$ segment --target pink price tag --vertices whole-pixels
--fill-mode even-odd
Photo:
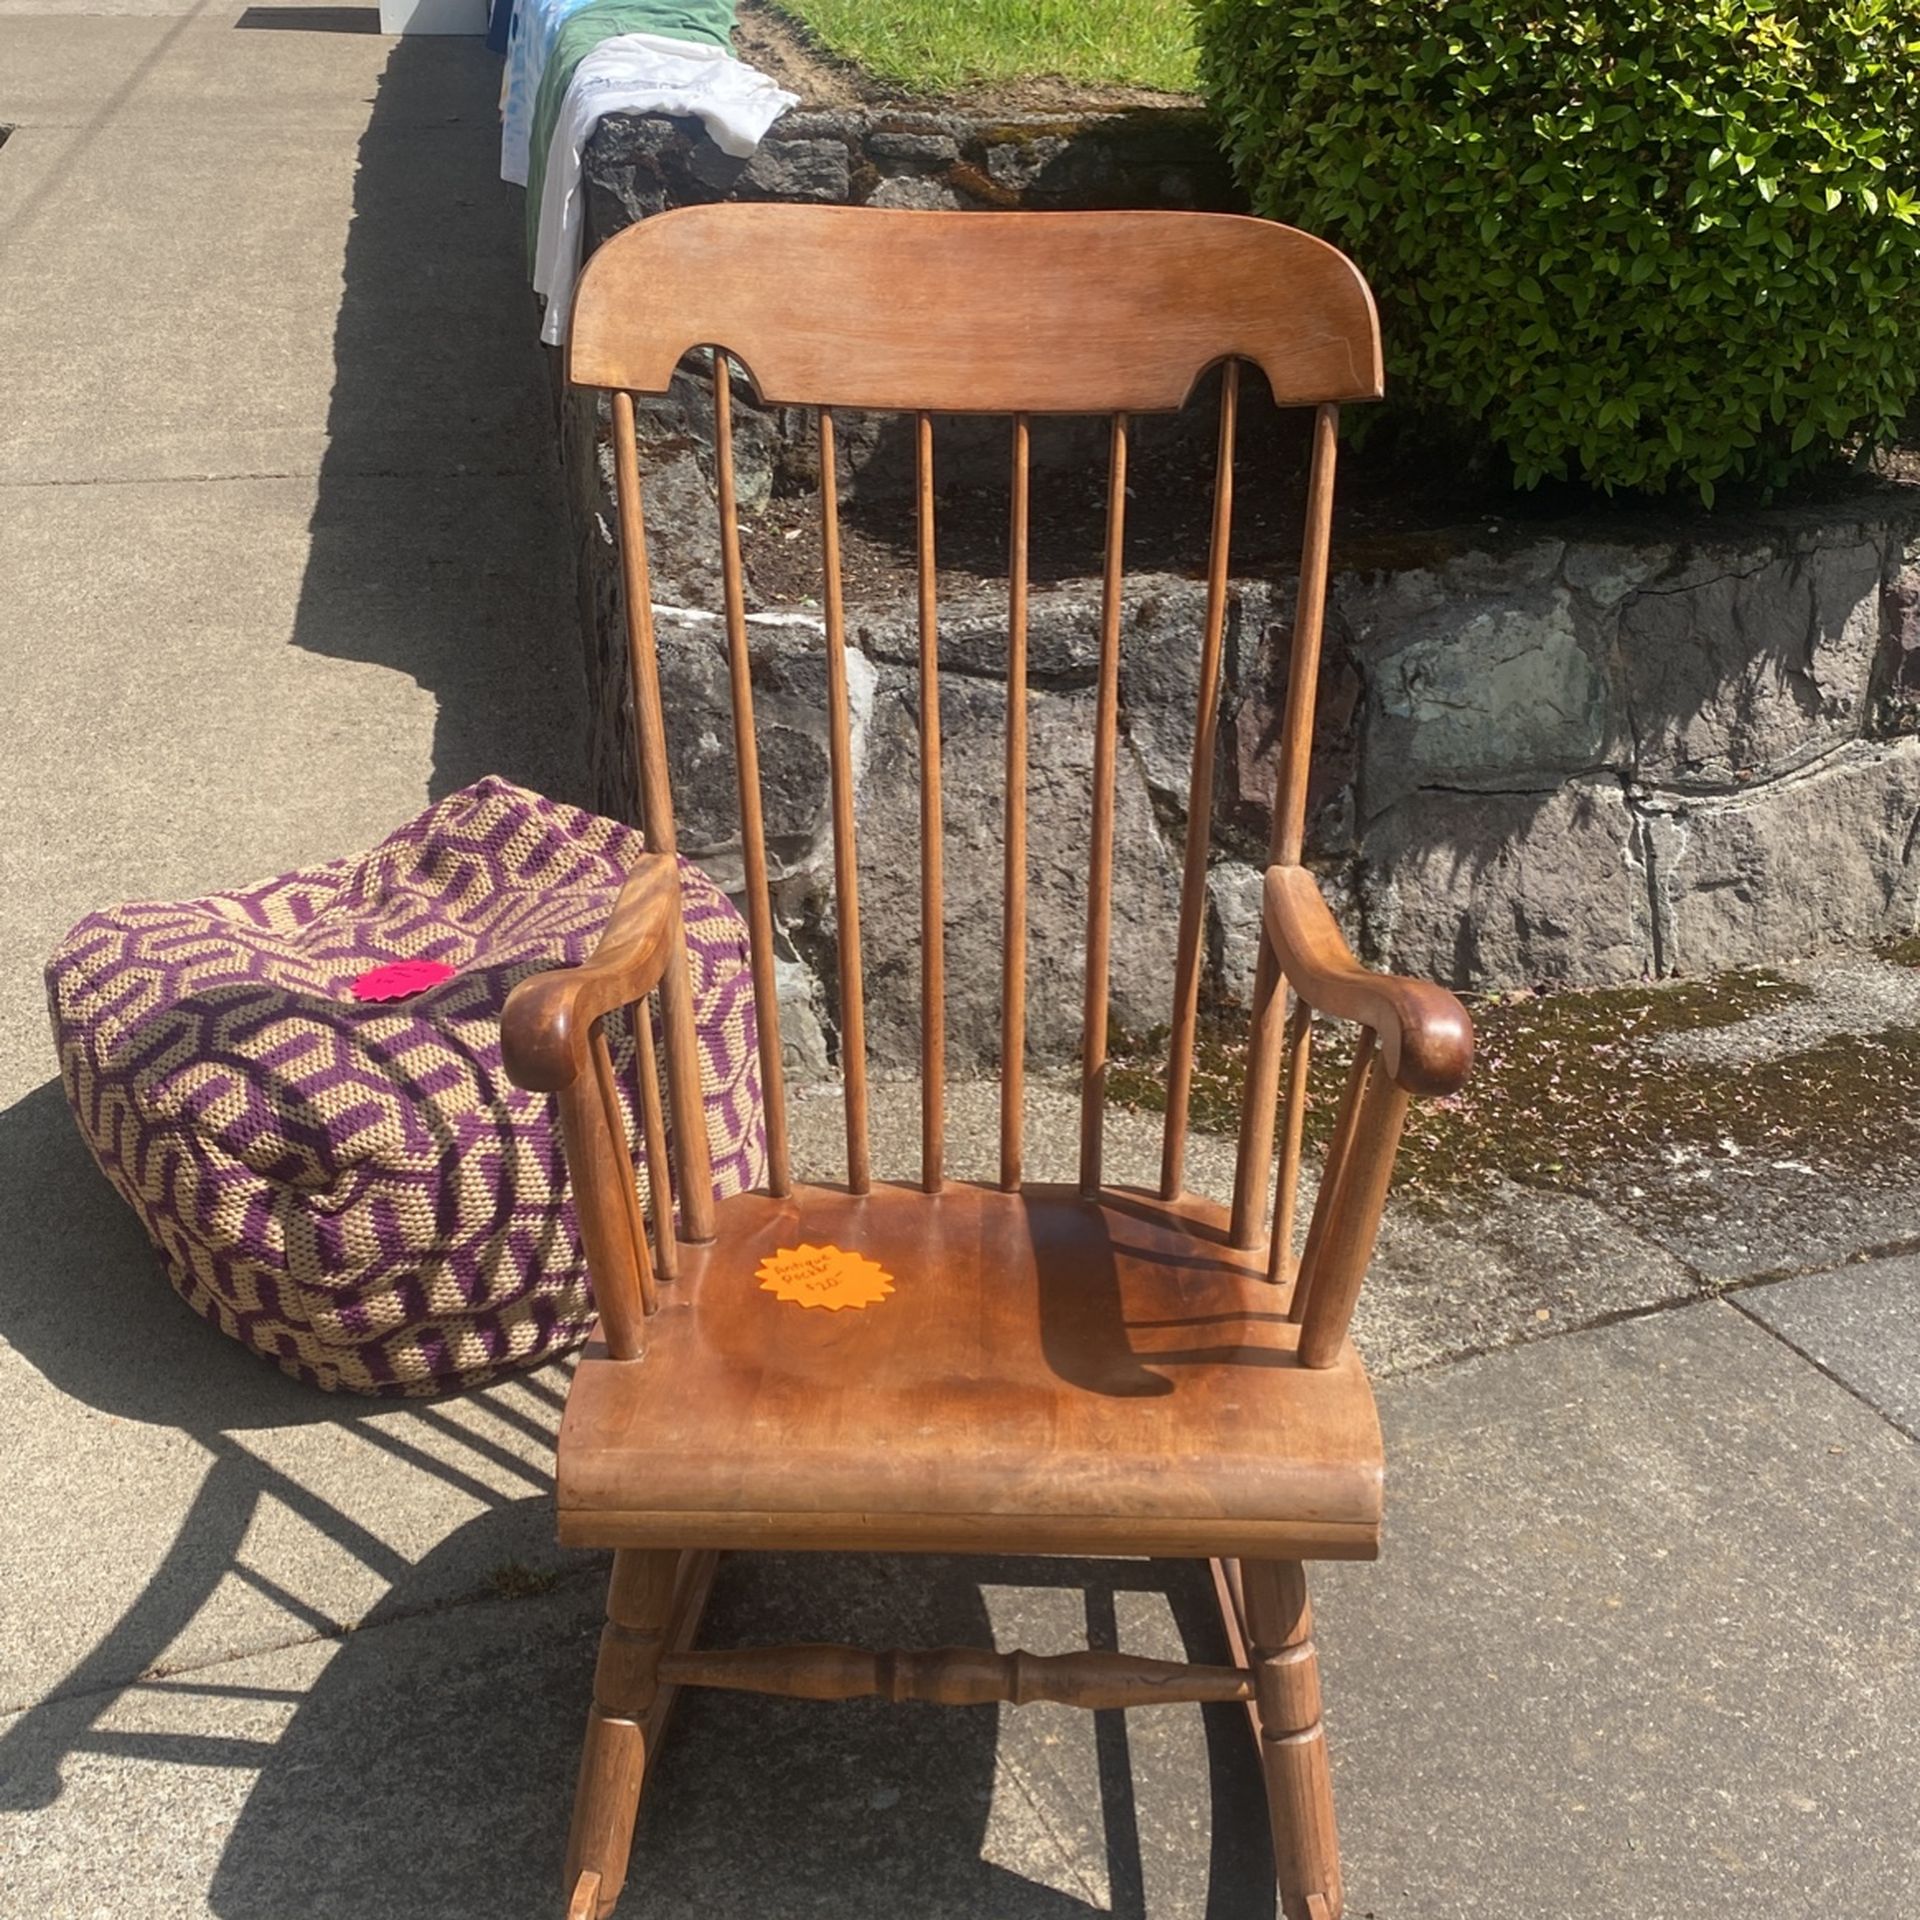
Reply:
[[[357,976],[350,985],[355,998],[364,1001],[392,1001],[412,996],[454,977],[457,969],[444,963],[428,960],[405,960],[375,967]]]

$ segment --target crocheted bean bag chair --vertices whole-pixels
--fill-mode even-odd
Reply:
[[[365,854],[190,902],[121,905],[81,920],[50,959],[46,976],[65,1089],[89,1149],[155,1241],[175,1290],[199,1313],[288,1372],[323,1388],[406,1395],[474,1384],[551,1358],[584,1340],[593,1311],[551,1100],[513,1087],[502,1070],[498,1023],[510,988],[529,973],[585,958],[643,844],[634,830],[488,778],[443,800]],[[763,1176],[765,1144],[745,925],[710,878],[683,860],[681,873],[716,1191],[741,1192]],[[453,977],[397,1001],[360,1000],[353,984],[385,962],[444,962]],[[633,1100],[632,1039],[623,1019],[608,1024],[619,1081]]]

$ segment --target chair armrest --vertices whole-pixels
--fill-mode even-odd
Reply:
[[[603,1015],[643,997],[657,985],[671,953],[681,918],[678,868],[672,855],[643,855],[624,884],[604,932],[589,957],[577,966],[557,968],[522,980],[511,992],[502,1015],[503,1058],[513,1083],[530,1090],[556,1092],[570,1085],[587,1069],[590,1030]]]
[[[1264,889],[1264,928],[1285,975],[1303,1001],[1319,1011],[1358,1022],[1378,1035],[1382,1059],[1391,1080],[1410,1094],[1432,1096],[1454,1092],[1466,1078],[1473,1057],[1473,1027],[1466,1009],[1453,994],[1434,984],[1374,972],[1361,965],[1351,953],[1311,873],[1302,867],[1276,865],[1267,870]]]

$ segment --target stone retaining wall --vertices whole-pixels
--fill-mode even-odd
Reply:
[[[1049,113],[995,116],[869,108],[794,111],[777,122],[747,161],[725,156],[688,121],[618,114],[601,122],[583,153],[588,245],[597,245],[633,221],[670,207],[724,200],[776,200],[905,208],[1225,207],[1235,203],[1229,171],[1200,110],[1162,107],[1076,115]]]
[[[1309,851],[1358,949],[1373,961],[1474,989],[1603,983],[1784,959],[1829,942],[1863,944],[1913,932],[1920,909],[1913,851],[1920,806],[1920,498],[1896,487],[1839,505],[1732,516],[1611,516],[1548,530],[1459,532],[1337,550],[1324,668]],[[1195,579],[1161,574],[1132,579],[1124,627],[1114,990],[1115,1017],[1138,1029],[1166,1020],[1204,589]],[[738,885],[733,773],[700,382],[689,377],[643,421],[662,656],[683,847]],[[779,920],[789,1049],[800,1072],[834,1061],[833,1004],[821,984],[834,954],[821,640],[813,613],[765,608],[754,617],[755,684]],[[879,1067],[911,1067],[918,1047],[914,609],[904,596],[849,609],[870,1040]],[[1075,1043],[1099,590],[1089,579],[1035,589],[1031,610],[1034,1043],[1043,1058]],[[942,606],[951,1043],[960,1064],[991,1057],[997,1029],[1005,594],[980,588]],[[1293,583],[1281,577],[1236,582],[1228,644],[1209,914],[1210,993],[1222,1001],[1246,996]],[[632,812],[630,727],[603,419],[576,399],[565,420],[593,698],[595,788],[603,808]],[[874,185],[811,114],[785,122],[784,151],[734,173],[731,185],[831,199],[915,178],[958,194],[950,152],[993,155],[957,130],[866,126],[861,153],[887,134],[901,168]],[[690,176],[727,191],[712,150],[669,123],[634,122],[590,162],[589,181],[630,216],[642,175],[678,192]],[[764,500],[797,442],[785,414],[745,412],[740,477],[748,506]],[[883,493],[884,439],[854,431],[848,488]]]

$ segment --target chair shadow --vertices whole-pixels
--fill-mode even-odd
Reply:
[[[1034,1254],[1038,1292],[1039,1337],[1043,1354],[1056,1376],[1085,1391],[1122,1398],[1164,1397],[1176,1391],[1173,1384],[1134,1349],[1122,1302],[1120,1276],[1103,1209],[1032,1195],[1024,1202]]]
[[[565,1829],[600,1620],[600,1584],[588,1579],[544,1600],[419,1621],[345,1642],[267,1757],[212,1883],[210,1905],[225,1920],[344,1920],[387,1909],[428,1916],[558,1914]],[[682,1694],[643,1807],[622,1915],[830,1912],[847,1920],[892,1920],[901,1913],[1049,1920],[1101,1911],[1143,1920],[1150,1901],[1128,1715],[1092,1715],[1105,1904],[990,1858],[994,1802],[1007,1792],[996,1710],[791,1702],[712,1693]],[[992,1643],[984,1586],[1083,1588],[1091,1644],[1114,1645],[1116,1595],[1161,1592],[1192,1658],[1223,1657],[1204,1569],[1186,1563],[811,1556],[739,1556],[725,1563],[702,1638],[707,1643],[839,1637],[875,1644]],[[1264,1802],[1245,1714],[1207,1708],[1203,1736],[1211,1838],[1203,1905],[1209,1920],[1267,1920],[1275,1906]],[[1164,1886],[1162,1834],[1151,1850]]]
[[[551,1538],[546,1473],[449,1416],[448,1408],[477,1404],[540,1445],[549,1442],[564,1395],[554,1373],[520,1376],[511,1402],[489,1387],[412,1407],[410,1435],[393,1429],[397,1402],[323,1393],[282,1373],[195,1315],[172,1290],[140,1225],[90,1160],[56,1079],[0,1112],[0,1267],[0,1338],[59,1393],[111,1419],[176,1431],[209,1457],[204,1475],[164,1557],[112,1627],[34,1704],[0,1730],[0,1808],[25,1812],[58,1799],[66,1760],[82,1750],[211,1765],[259,1766],[267,1756],[257,1743],[201,1735],[136,1736],[100,1729],[122,1693],[141,1686],[230,1577],[254,1587],[313,1636],[333,1637],[347,1626],[244,1563],[243,1545],[265,1502],[277,1503],[388,1586],[364,1622],[388,1620],[425,1590],[444,1605],[445,1581],[254,1449],[252,1433],[325,1424],[345,1428],[394,1464],[439,1480],[488,1510],[477,1523],[499,1531],[496,1565],[514,1561]],[[526,1490],[510,1496],[498,1485],[503,1474]]]
[[[141,1226],[93,1164],[56,1078],[0,1112],[0,1240],[10,1251],[0,1270],[0,1335],[60,1392],[114,1418],[177,1429],[199,1436],[261,1428],[359,1420],[381,1410],[383,1403],[322,1394],[279,1372],[199,1318],[172,1290]]]
[[[1294,1369],[1299,1365],[1294,1349],[1255,1337],[1261,1329],[1287,1325],[1287,1291],[1274,1288],[1272,1305],[1250,1305],[1244,1310],[1196,1311],[1173,1316],[1129,1317],[1122,1297],[1121,1262],[1145,1264],[1190,1275],[1196,1287],[1215,1282],[1214,1298],[1239,1292],[1247,1285],[1244,1267],[1206,1250],[1203,1226],[1193,1252],[1169,1246],[1159,1205],[1146,1194],[1107,1188],[1098,1208],[1031,1195],[1026,1204],[1037,1261],[1039,1336],[1048,1364],[1060,1378],[1086,1391],[1117,1397],[1156,1397],[1174,1394],[1178,1385],[1163,1369],[1189,1366]],[[1135,1334],[1204,1327],[1241,1328],[1243,1337],[1189,1348],[1135,1345]],[[1139,1243],[1115,1236],[1111,1223],[1116,1216],[1156,1231]]]

